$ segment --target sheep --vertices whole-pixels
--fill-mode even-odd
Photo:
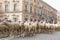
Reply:
[[[9,32],[9,36],[13,36],[12,35],[17,34],[17,31],[19,26],[18,24],[10,24],[5,22],[1,24],[7,26],[8,26]],[[15,31],[16,33],[14,33]]]
[[[32,25],[33,29],[34,27],[34,32],[37,33],[37,23],[39,22],[33,22]]]
[[[59,29],[60,31],[60,25],[58,24],[51,24],[43,22],[44,23],[39,22],[35,21],[37,22],[31,22],[28,21],[24,22],[20,22],[19,24],[13,23],[14,24],[9,23],[5,23],[5,22],[0,25],[0,32],[1,34],[4,33],[4,35],[10,36],[15,35],[20,35],[22,37],[28,36],[32,36],[38,33],[45,32],[46,32],[50,33],[55,31],[55,29]]]
[[[36,33],[34,31],[35,27],[31,24],[33,24],[33,22],[29,22],[29,28],[28,26],[29,31],[28,29],[29,33],[29,35],[32,36]]]
[[[25,31],[23,30],[24,28],[23,22],[20,22],[20,24],[12,23],[14,24],[9,23],[11,24],[7,23],[3,23],[3,25],[5,25],[9,27],[9,36],[15,35],[13,36],[17,35],[20,35]]]
[[[54,24],[52,24],[46,23],[46,31],[49,33],[53,33],[51,32],[55,31],[55,27]]]
[[[8,33],[9,35],[8,31],[9,33],[8,26],[2,25],[0,23],[0,36],[3,37],[8,37],[9,36]]]
[[[51,24],[47,23],[45,25],[45,31],[49,33],[50,29],[50,25]]]
[[[56,28],[56,31],[60,31],[60,24],[55,24]]]
[[[54,32],[55,30],[55,24],[50,24],[50,32]]]
[[[9,23],[4,22],[0,25],[3,25],[8,26],[9,32],[9,36],[12,36],[13,34],[13,28],[14,30],[13,24],[9,24]]]
[[[41,33],[41,29],[44,25],[40,22],[39,21],[37,27],[38,31],[37,29],[38,33]]]
[[[33,22],[25,22],[24,24],[24,28],[25,30],[23,36],[23,37],[29,35],[29,36],[33,36],[36,30],[37,24]]]
[[[24,22],[20,22],[19,26],[20,24],[20,35],[24,33]]]
[[[43,23],[39,22],[39,33],[42,32],[46,31],[45,30],[45,23]]]
[[[27,36],[28,35],[28,31],[29,23],[26,21],[24,24],[24,33],[20,35],[23,37]]]
[[[18,35],[19,35],[20,31],[20,25],[18,24],[13,24],[13,34]]]

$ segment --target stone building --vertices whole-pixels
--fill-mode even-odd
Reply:
[[[3,12],[4,12],[4,20],[8,21],[9,22],[14,22],[27,21],[45,21],[51,23],[50,21],[54,21],[52,23],[54,22],[55,24],[57,19],[56,15],[57,17],[56,13],[57,15],[57,10],[52,7],[43,1],[41,0],[1,0],[0,4],[1,4]]]
[[[1,0],[0,1],[0,21],[1,23],[4,19],[4,16],[3,5],[2,6],[3,1]]]
[[[60,11],[58,11],[57,14],[57,23],[60,24]]]
[[[43,1],[41,1],[41,3],[42,7],[41,5],[42,13],[42,17],[41,15],[43,22],[44,20],[48,23],[57,23],[57,10],[52,7]]]
[[[60,16],[58,16],[57,19],[57,24],[60,24]]]

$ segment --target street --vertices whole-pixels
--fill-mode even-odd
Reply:
[[[24,37],[26,38],[17,37],[5,38],[0,39],[1,40],[60,40],[60,32],[56,32],[52,34],[40,33],[42,34],[36,34],[35,36],[31,37]]]

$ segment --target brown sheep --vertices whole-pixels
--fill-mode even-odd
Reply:
[[[42,23],[38,22],[37,27],[37,32],[40,33],[41,33],[41,24]]]
[[[8,26],[2,25],[0,25],[0,33],[2,37],[8,37],[9,35],[9,31]]]

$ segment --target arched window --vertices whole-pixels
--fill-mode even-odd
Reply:
[[[42,12],[41,7],[39,7],[39,8],[39,13],[41,17],[42,15],[41,11]]]
[[[16,2],[14,5],[14,12],[17,12],[18,10],[18,4]]]
[[[36,14],[36,6],[34,6],[34,14]]]
[[[27,10],[27,5],[25,5],[25,13]]]
[[[32,13],[32,6],[30,6],[30,13]]]
[[[9,12],[9,3],[8,3],[6,4],[5,5],[5,12]]]

